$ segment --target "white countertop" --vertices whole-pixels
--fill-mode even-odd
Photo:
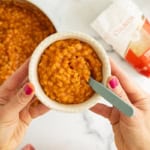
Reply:
[[[39,118],[34,120],[31,124],[23,141],[19,149],[25,145],[29,143],[33,144],[37,150],[116,150],[114,142],[112,130],[110,125],[108,121],[102,117],[95,114],[89,111],[84,112],[76,114],[70,114],[52,111],[43,116]],[[51,17],[56,26],[58,31],[78,31],[85,32],[104,44],[105,47],[109,56],[115,59],[118,64],[145,90],[149,92],[150,86],[150,80],[140,75],[112,50],[109,46],[105,44],[90,26],[90,24],[98,15],[108,5],[111,0],[30,0],[37,4],[40,7]],[[150,17],[150,4],[150,0],[134,0],[140,7],[146,15]]]

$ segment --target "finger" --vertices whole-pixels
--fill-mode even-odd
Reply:
[[[19,87],[22,82],[24,81],[27,76],[28,72],[28,70],[29,58],[15,73],[11,76],[3,83],[2,88],[6,90],[11,91]]]
[[[26,145],[26,146],[21,149],[23,150],[35,150],[35,148],[30,144]]]
[[[127,103],[131,103],[129,99],[128,98],[128,97],[120,84],[119,80],[116,78],[118,77],[112,76],[108,79],[108,88],[112,90],[110,91],[112,91],[117,95],[123,100],[129,102]]]
[[[34,107],[42,103],[35,97],[34,99],[35,99],[31,106]]]
[[[26,76],[24,80],[22,82],[18,87],[18,89],[22,88],[28,81],[29,83],[29,80],[27,76]]]
[[[17,94],[13,96],[8,104],[7,103],[5,107],[12,113],[19,113],[26,105],[27,107],[27,105],[32,99],[34,95],[34,88],[32,84],[31,83],[27,83],[23,88],[19,90]]]
[[[0,106],[2,106],[6,104],[7,104],[8,100],[4,99],[5,98],[0,98]]]
[[[110,59],[112,72],[113,75],[117,76],[117,77],[119,80],[123,88],[130,99],[132,103],[134,103],[142,100],[145,99],[145,95],[147,95],[143,90],[142,91],[140,87],[139,89],[139,87],[133,80],[129,78],[127,74],[120,68],[118,67],[112,59]]]
[[[97,114],[102,115],[104,117],[109,119],[112,111],[112,107],[107,106],[103,104],[98,103],[98,105],[97,103],[94,107],[93,106],[90,110]]]
[[[119,123],[120,117],[120,111],[115,107],[113,107],[112,110],[112,112],[110,116],[110,121],[112,125],[117,125],[115,124]]]
[[[44,114],[50,110],[49,108],[42,104],[39,104],[35,106],[31,106],[29,109],[30,114],[32,118],[36,118]]]
[[[93,106],[90,110],[97,114],[101,115],[106,118],[109,119],[109,120],[113,126],[114,125],[117,124],[119,121],[119,117],[120,113],[119,110],[114,107],[109,107],[103,104],[98,103],[98,105],[97,103],[94,107]]]

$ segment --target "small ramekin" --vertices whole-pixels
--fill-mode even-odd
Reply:
[[[30,82],[34,85],[35,89],[35,94],[40,101],[49,108],[56,110],[68,112],[79,112],[90,108],[96,104],[97,103],[98,103],[101,98],[102,97],[95,93],[94,95],[87,100],[85,102],[77,104],[62,104],[55,101],[49,98],[44,92],[39,82],[38,78],[38,74],[37,70],[39,61],[41,56],[47,47],[48,47],[53,43],[59,40],[70,39],[77,39],[87,43],[94,49],[97,54],[99,58],[102,62],[102,72],[103,78],[102,82],[105,86],[107,81],[107,80],[111,73],[110,64],[109,59],[102,45],[96,41],[96,40],[89,36],[85,34],[77,32],[70,32],[68,33],[56,33],[48,37],[39,44],[33,53],[30,60],[29,67],[29,78]]]

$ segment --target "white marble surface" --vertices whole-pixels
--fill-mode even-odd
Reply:
[[[102,117],[95,114],[89,111],[84,112],[76,114],[70,114],[52,111],[37,119],[32,122],[22,143],[18,150],[26,144],[30,143],[34,145],[37,150],[91,150],[116,150],[113,137],[113,133],[110,125],[108,121]],[[142,76],[135,71],[115,53],[111,49],[108,45],[103,42],[100,38],[93,30],[90,26],[90,24],[103,9],[107,7],[111,0],[30,0],[37,4],[40,7],[52,18],[54,22],[57,27],[58,31],[79,31],[84,32],[92,36],[104,44],[105,48],[107,49],[108,55],[115,59],[118,64],[140,85],[143,89],[149,92],[150,86],[150,80]],[[140,7],[144,11],[147,16],[150,16],[150,11],[147,10],[150,9],[150,0],[134,0]]]

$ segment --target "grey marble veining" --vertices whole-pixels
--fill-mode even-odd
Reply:
[[[82,113],[82,115],[85,125],[87,131],[87,135],[90,136],[95,139],[96,142],[97,140],[97,146],[98,150],[102,149],[103,148],[105,150],[115,150],[114,140],[114,136],[112,130],[112,129],[108,121],[108,120],[105,119],[99,116],[97,116],[93,117],[93,114],[89,111],[85,111],[87,112]]]

